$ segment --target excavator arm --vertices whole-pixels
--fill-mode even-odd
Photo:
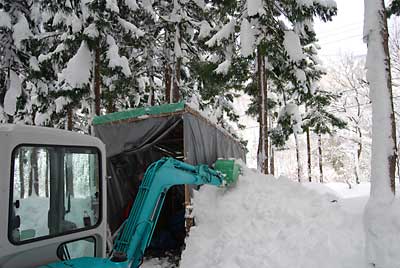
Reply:
[[[226,180],[227,176],[204,165],[193,166],[171,158],[164,158],[150,165],[146,172],[133,206],[129,215],[115,241],[112,255],[109,259],[93,258],[85,257],[47,265],[44,267],[61,268],[71,267],[80,268],[89,268],[93,267],[102,268],[136,268],[140,266],[145,251],[151,240],[165,197],[168,190],[171,186],[185,184],[197,185],[208,184],[219,186],[232,182],[230,179]]]
[[[204,165],[193,166],[171,158],[163,158],[150,166],[146,172],[133,206],[129,216],[115,242],[113,256],[112,260],[116,261],[133,260],[131,267],[138,267],[141,263],[144,252],[150,242],[166,195],[169,188],[174,185],[185,184],[197,185],[208,184],[219,186],[224,185],[224,174],[211,169]]]

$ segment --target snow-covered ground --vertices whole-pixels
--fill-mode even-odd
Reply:
[[[282,177],[278,179],[271,176],[265,176],[244,167],[244,174],[233,189],[224,189],[207,186],[202,187],[200,191],[195,193],[194,202],[196,218],[196,227],[192,228],[190,235],[186,241],[186,248],[183,253],[180,267],[184,268],[211,267],[215,268],[260,267],[332,268],[359,267],[365,266],[364,259],[364,233],[362,221],[362,215],[369,190],[369,185],[355,186],[352,191],[346,189],[347,185],[335,184],[299,184]]]
[[[324,184],[318,183],[303,183],[302,185],[309,189],[319,192],[321,194],[330,194],[335,196],[339,206],[344,210],[348,212],[354,214],[358,214],[361,218],[364,211],[367,202],[369,198],[370,190],[370,183],[365,183],[352,185],[350,190],[348,184],[344,183],[328,183]]]

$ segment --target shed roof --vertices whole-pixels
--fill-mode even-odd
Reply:
[[[102,116],[98,116],[94,117],[93,121],[93,125],[97,125],[122,121],[133,119],[144,119],[148,116],[157,116],[166,115],[177,112],[184,111],[185,109],[185,102],[178,102],[180,103],[165,104],[157,106],[144,107],[126,110],[124,111],[107,114]]]
[[[211,126],[217,129],[224,135],[240,143],[240,147],[244,147],[240,140],[227,130],[206,118],[201,112],[194,109],[189,106],[184,102],[177,102],[179,103],[164,104],[156,106],[153,106],[137,108],[127,110],[94,117],[92,124],[95,126],[109,124],[116,124],[128,122],[139,121],[144,120],[151,117],[162,117],[180,114],[188,113],[201,119]]]

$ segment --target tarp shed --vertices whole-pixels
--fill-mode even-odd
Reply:
[[[109,178],[108,187],[108,215],[114,215],[109,221],[111,231],[115,230],[123,220],[124,209],[132,201],[136,194],[137,188],[140,183],[141,177],[149,164],[165,156],[170,156],[184,161],[191,164],[212,164],[219,158],[233,158],[245,160],[245,149],[242,144],[225,130],[217,126],[198,112],[181,102],[177,103],[129,110],[95,117],[93,123],[95,135],[105,143],[107,155],[107,165]],[[166,200],[165,206],[177,207],[180,200]],[[175,193],[173,199],[181,199],[176,197],[185,195],[178,189],[172,189]],[[119,219],[115,219],[116,214],[121,215]]]

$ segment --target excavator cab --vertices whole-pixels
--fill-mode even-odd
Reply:
[[[103,163],[104,145],[96,138],[76,133],[47,128],[12,125],[0,125],[0,150],[1,154],[0,169],[0,210],[2,214],[0,218],[0,268],[17,267],[36,267],[50,262],[86,256],[92,257],[105,255],[106,228],[105,205],[105,192]]]

